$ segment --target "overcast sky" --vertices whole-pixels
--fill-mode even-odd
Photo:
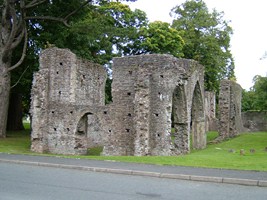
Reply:
[[[245,89],[248,90],[253,85],[252,80],[255,75],[267,76],[267,59],[259,60],[267,50],[267,0],[253,0],[255,1],[247,0],[204,0],[210,10],[214,8],[218,11],[223,11],[225,15],[224,19],[231,21],[230,26],[235,30],[231,40],[231,51],[235,60],[235,74],[237,78],[237,82]],[[146,12],[148,17],[151,22],[156,20],[165,21],[171,23],[172,19],[169,14],[170,10],[177,5],[179,5],[186,0],[139,0],[134,3],[129,3],[132,9],[138,8]]]

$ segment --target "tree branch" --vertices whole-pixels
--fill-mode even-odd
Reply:
[[[55,17],[49,16],[27,16],[26,15],[25,20],[48,20],[57,21],[62,23],[68,27],[71,26],[66,22],[68,21],[62,18]]]
[[[72,12],[70,13],[66,16],[65,16],[64,20],[66,20],[71,16],[78,12],[80,10],[86,5],[92,2],[94,0],[86,0],[88,1],[84,2],[84,4],[83,4],[78,8]]]
[[[65,26],[70,27],[70,26],[67,22],[68,18],[76,13],[80,10],[85,6],[93,1],[94,0],[88,0],[84,2],[81,6],[63,18],[48,16],[26,16],[25,9],[35,7],[43,3],[48,0],[33,0],[29,3],[26,6],[24,0],[9,0],[11,1],[6,0],[6,5],[2,5],[0,9],[6,6],[5,13],[3,13],[4,21],[5,19],[4,23],[9,23],[11,30],[9,37],[6,43],[4,48],[3,55],[7,55],[9,51],[15,48],[21,41],[24,36],[24,44],[22,54],[20,60],[14,65],[7,69],[7,73],[16,68],[20,66],[24,59],[26,55],[28,36],[26,24],[26,20],[48,20],[57,21],[63,23]],[[21,15],[18,16],[16,13],[15,4],[20,1],[20,7]],[[8,19],[10,21],[5,21]],[[2,20],[2,24],[3,26],[3,22]]]
[[[80,10],[86,5],[93,1],[94,0],[88,0],[85,2],[78,8],[63,18],[48,16],[26,16],[25,19],[28,20],[48,20],[57,21],[63,23],[65,26],[70,27],[70,26],[67,22],[68,18],[71,16],[75,14]],[[42,3],[46,1],[44,0],[42,0]],[[33,1],[33,2],[37,2],[35,1],[37,0]],[[40,4],[39,2],[38,4]]]
[[[26,8],[27,9],[38,6],[39,5],[47,1],[48,0],[34,0],[32,1],[24,7]]]
[[[17,36],[19,37],[14,38],[13,42],[9,48],[7,49],[10,50],[11,50],[15,48],[19,45],[22,40],[23,36],[24,38],[24,33],[25,29],[22,29],[22,32]]]
[[[23,76],[30,66],[29,64],[27,67],[23,72],[15,84],[10,87],[10,89],[14,88],[20,81]]]
[[[10,6],[9,9],[10,14],[11,18],[10,21],[11,27],[11,31],[9,35],[8,39],[5,45],[5,49],[4,51],[9,48],[9,45],[10,47],[13,41],[16,36],[17,31],[17,27],[18,19],[17,21],[16,11],[14,7],[12,6]]]
[[[3,45],[4,45],[3,50],[3,57],[5,60],[5,57],[9,54],[10,50],[14,49],[17,45],[18,46],[24,36],[25,33],[24,32],[25,29],[23,17],[24,13],[22,9],[21,11],[21,15],[18,16],[16,12],[15,6],[16,1],[12,1],[12,0],[6,5],[6,11],[5,15],[10,19],[4,23],[8,23],[8,28],[9,26],[11,30],[7,39]],[[21,1],[21,8],[23,8],[24,2],[25,1]],[[12,6],[11,4],[12,2]]]
[[[26,25],[25,27],[24,34],[24,43],[22,55],[19,61],[14,65],[9,68],[8,68],[6,72],[11,72],[9,71],[13,70],[21,65],[26,55],[27,45],[28,38],[28,34],[26,29]]]

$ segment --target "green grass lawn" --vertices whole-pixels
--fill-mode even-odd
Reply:
[[[0,141],[0,152],[6,153],[21,154],[31,153],[30,148],[30,133],[29,129],[27,129],[23,131],[11,131],[7,132],[7,134],[6,138],[1,138]]]
[[[205,167],[214,168],[231,169],[248,170],[267,171],[267,152],[264,150],[267,146],[267,132],[257,132],[253,133],[244,133],[233,139],[217,144],[208,144],[206,149],[202,150],[192,150],[191,154],[180,156],[148,156],[144,157],[124,156],[111,156],[107,157],[103,156],[95,156],[101,152],[102,148],[96,148],[89,150],[89,155],[85,156],[61,156],[63,157],[87,159],[108,160],[128,162],[145,163],[149,164],[166,165],[191,166],[196,167]],[[30,152],[30,137],[29,130],[24,131],[16,132],[8,132],[7,137],[8,138],[0,139],[0,152],[19,154],[34,154]],[[207,136],[208,142],[217,137],[217,132],[209,132]],[[240,150],[242,149],[246,150],[244,155],[240,155]],[[53,156],[52,154],[42,154],[40,155]],[[251,153],[250,149],[254,149],[255,153]],[[228,151],[232,149],[232,153]]]

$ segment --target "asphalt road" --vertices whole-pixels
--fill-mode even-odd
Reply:
[[[56,168],[4,163],[0,163],[0,200],[7,200],[76,200],[125,200],[142,199],[146,200],[150,199],[187,200],[234,200],[238,199],[247,200],[265,200],[267,195],[267,189],[264,187],[254,187],[226,184],[221,184],[202,182],[197,182],[159,178],[113,174],[65,169]]]

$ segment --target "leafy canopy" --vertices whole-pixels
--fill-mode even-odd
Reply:
[[[183,56],[182,49],[184,45],[184,42],[179,32],[175,29],[170,27],[169,23],[158,21],[156,21],[149,24],[148,27],[142,27],[140,30],[139,35],[141,43],[140,46],[143,51],[143,53],[163,53],[170,54],[176,57],[180,57]]]
[[[267,77],[265,77],[257,75],[253,78],[254,84],[252,88],[248,91],[243,90],[242,105],[242,111],[255,110],[260,110],[258,111],[267,110]]]
[[[223,12],[218,12],[215,10],[209,12],[208,8],[203,0],[187,0],[186,2],[172,9],[171,15],[174,17],[172,27],[180,32],[185,44],[183,49],[183,53],[185,58],[197,60],[205,67],[205,86],[207,90],[213,90],[218,91],[220,80],[224,78],[230,79],[234,79],[234,61],[230,49],[230,37],[233,32],[227,21],[223,20]]]

